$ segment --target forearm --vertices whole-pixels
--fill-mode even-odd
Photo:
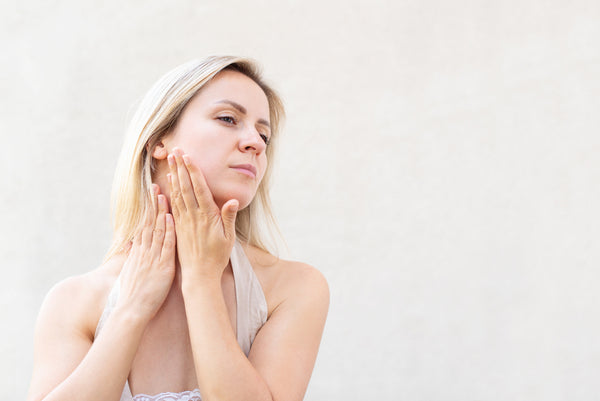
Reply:
[[[250,362],[240,347],[232,329],[222,291],[220,280],[214,279],[198,279],[191,281],[184,280],[183,292],[197,378],[203,399],[224,401],[243,400],[272,400],[268,386]]]
[[[119,400],[129,373],[137,349],[146,324],[144,320],[125,309],[116,308],[112,312],[101,332],[82,361],[73,372],[58,386],[42,400],[47,401],[84,400],[93,401],[102,401]]]

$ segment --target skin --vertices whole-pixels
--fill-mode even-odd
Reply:
[[[268,100],[258,85],[240,73],[223,70],[187,105],[174,131],[152,150],[158,166],[154,191],[159,207],[157,212],[147,216],[129,251],[114,257],[92,272],[65,280],[54,287],[44,301],[36,327],[33,376],[27,400],[119,400],[125,382],[128,378],[133,393],[155,394],[168,391],[177,392],[199,388],[204,400],[301,400],[304,396],[317,354],[329,304],[328,286],[322,274],[307,264],[281,260],[259,249],[242,244],[261,285],[268,305],[268,320],[258,333],[247,358],[235,338],[236,305],[234,284],[229,257],[235,238],[235,212],[251,203],[267,165],[265,137],[271,135],[264,122],[268,122]],[[109,292],[120,273],[121,291],[118,303],[106,322],[101,334],[94,342],[94,333]],[[232,167],[241,164],[252,164],[256,169],[254,176]],[[229,100],[245,107],[245,114],[228,103],[221,100]]]

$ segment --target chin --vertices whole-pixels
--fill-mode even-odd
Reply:
[[[255,193],[250,194],[246,191],[229,191],[219,194],[218,196],[215,194],[214,198],[217,205],[220,209],[228,201],[232,199],[236,199],[239,204],[238,210],[241,210],[249,206],[254,198]]]

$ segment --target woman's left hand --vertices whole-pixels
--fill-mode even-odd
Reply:
[[[172,154],[168,155],[168,160],[170,172],[167,176],[170,184],[170,201],[177,239],[177,250],[182,272],[182,279],[220,279],[224,270],[227,266],[235,239],[235,222],[239,204],[237,200],[233,199],[226,202],[220,211],[217,205],[201,171],[194,166],[188,156],[179,148],[174,148]]]

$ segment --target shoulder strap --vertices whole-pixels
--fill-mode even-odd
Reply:
[[[237,335],[237,340],[245,354],[249,354],[250,348],[259,329],[263,326],[267,319],[268,310],[266,300],[262,288],[246,255],[243,250],[241,243],[236,240],[231,255],[231,261],[235,285],[237,312],[236,311]]]

